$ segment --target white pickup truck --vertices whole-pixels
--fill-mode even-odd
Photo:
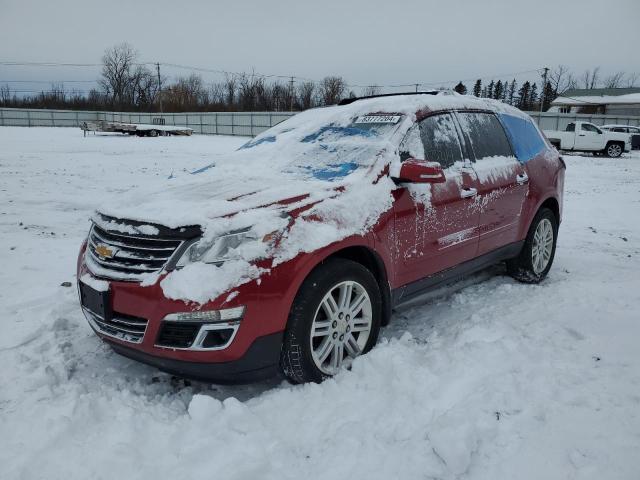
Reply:
[[[588,122],[577,121],[568,124],[565,131],[543,130],[549,141],[549,142],[559,150],[592,152],[596,154],[603,154],[609,157],[618,157],[624,152],[628,152],[631,147],[630,137],[629,134],[605,131]]]

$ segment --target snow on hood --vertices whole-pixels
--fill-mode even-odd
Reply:
[[[272,258],[276,264],[292,259],[300,252],[309,252],[353,235],[365,234],[392,205],[393,180],[382,173],[398,158],[396,149],[400,139],[413,122],[417,111],[451,108],[482,108],[522,115],[519,111],[500,103],[465,96],[437,94],[379,98],[358,101],[346,106],[325,107],[302,112],[252,139],[235,152],[192,173],[170,178],[156,190],[141,190],[99,211],[113,217],[158,224],[173,228],[192,225],[201,226],[204,241],[211,241],[228,232],[249,228],[256,240],[243,243],[234,252],[234,259],[226,261],[222,268],[213,265],[193,264],[170,273],[161,283],[165,295],[170,298],[201,303],[214,299],[231,288],[256,278],[265,271],[255,267],[256,259]],[[362,123],[361,116],[374,113],[392,113],[397,120],[384,123]],[[281,235],[277,247],[260,239],[274,231]],[[305,213],[293,221],[285,213],[294,209],[302,209]]]

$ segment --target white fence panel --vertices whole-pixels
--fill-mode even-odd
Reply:
[[[129,123],[159,124],[190,127],[198,134],[255,136],[295,114],[287,112],[199,112],[165,113],[105,112],[58,110],[0,108],[0,126],[19,126],[78,127],[81,122],[101,120]],[[570,122],[581,120],[599,125],[608,124],[620,124],[640,126],[640,117],[613,115],[567,114],[552,112],[528,112],[543,130],[564,130]]]

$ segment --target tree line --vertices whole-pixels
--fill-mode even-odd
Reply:
[[[602,88],[616,88],[633,87],[638,84],[638,73],[628,74],[618,72],[603,78],[601,76],[599,67],[585,71],[580,77],[575,77],[566,66],[561,65],[548,72],[546,83],[542,81],[539,87],[537,82],[524,81],[520,85],[514,78],[510,81],[492,80],[484,84],[481,79],[477,79],[470,92],[462,81],[453,88],[457,92],[463,94],[471,94],[477,97],[497,99],[525,111],[539,110],[541,106],[543,111],[548,110],[551,102],[568,90],[579,88],[589,89]]]
[[[87,92],[65,90],[64,84],[56,84],[34,95],[20,97],[6,85],[0,88],[0,106],[23,108],[49,108],[95,110],[184,112],[189,111],[299,111],[314,107],[334,104],[346,97],[357,96],[342,76],[328,76],[320,81],[268,80],[264,76],[254,73],[226,74],[221,82],[206,83],[201,75],[195,74],[179,77],[171,83],[149,64],[139,63],[137,52],[131,45],[124,43],[107,49],[102,58],[102,68],[97,87]],[[635,86],[638,79],[637,74],[616,73],[603,78],[598,67],[586,71],[576,78],[566,66],[561,65],[549,71],[545,85],[527,81],[519,83],[515,80],[476,80],[470,89],[461,81],[453,89],[459,93],[500,100],[524,110],[548,109],[551,102],[569,88],[585,88]],[[383,88],[374,85],[365,88],[359,93],[364,96],[381,93]]]

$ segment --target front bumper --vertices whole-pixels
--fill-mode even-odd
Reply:
[[[284,333],[280,332],[257,338],[251,345],[245,354],[237,360],[219,363],[207,363],[184,361],[150,355],[141,351],[107,339],[107,343],[112,347],[115,352],[126,357],[155,367],[162,371],[185,378],[202,381],[209,381],[226,384],[247,383],[275,376],[278,372],[279,357]]]
[[[292,286],[291,269],[284,266],[272,270],[270,274],[233,289],[235,296],[230,300],[227,292],[214,300],[203,305],[188,304],[182,301],[165,298],[159,281],[149,286],[143,286],[139,283],[101,279],[92,274],[85,263],[83,247],[78,258],[78,280],[90,274],[92,280],[109,282],[109,308],[115,321],[134,323],[139,320],[147,321],[143,326],[130,328],[143,331],[132,337],[115,335],[106,324],[83,308],[88,321],[93,330],[118,353],[178,375],[196,379],[228,383],[249,381],[272,374],[277,370],[283,333],[295,290],[286,288]],[[235,323],[232,338],[222,349],[183,348],[160,345],[159,340],[167,315],[188,311],[222,310],[244,305],[244,314],[241,320]],[[219,324],[223,328],[229,324]]]

